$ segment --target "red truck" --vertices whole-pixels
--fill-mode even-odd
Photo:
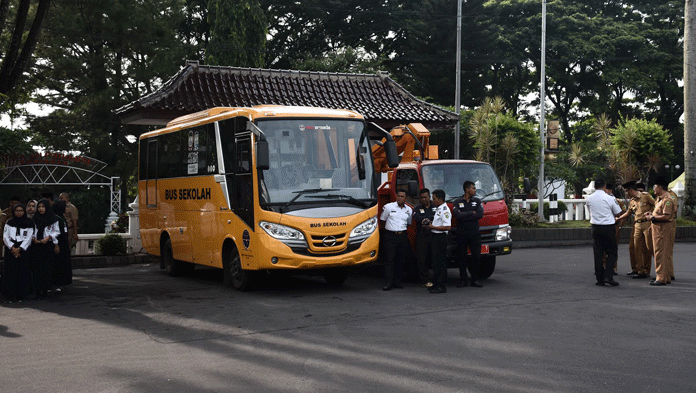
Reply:
[[[379,187],[378,194],[379,212],[385,204],[395,201],[397,190],[406,190],[408,197],[407,202],[412,206],[418,204],[418,193],[421,188],[428,188],[431,192],[436,189],[445,190],[447,203],[451,210],[453,200],[463,195],[463,184],[467,179],[476,183],[477,197],[482,200],[484,207],[484,216],[479,220],[482,241],[480,278],[489,278],[494,271],[497,256],[510,254],[512,249],[511,228],[508,222],[508,211],[503,190],[498,178],[493,169],[488,163],[469,160],[438,159],[437,146],[429,145],[429,131],[420,124],[416,123],[393,128],[390,132],[396,144],[397,150],[402,160],[397,168],[389,168],[382,146],[376,144],[373,148],[373,155],[375,159],[375,170],[388,173],[388,180]],[[453,220],[449,237],[448,252],[450,267],[456,266],[456,220]],[[409,235],[413,247],[415,235],[415,223],[409,229]]]

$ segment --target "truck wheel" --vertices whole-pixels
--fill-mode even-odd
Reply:
[[[481,279],[486,279],[490,277],[495,270],[496,260],[496,256],[481,256],[481,259],[479,277]]]
[[[325,279],[328,284],[336,286],[339,286],[344,284],[348,276],[348,272],[346,269],[342,269],[334,269],[324,274]]]
[[[240,291],[247,291],[252,288],[253,272],[246,270],[242,268],[241,259],[236,249],[235,249],[225,254],[223,265],[223,285],[230,286]]]

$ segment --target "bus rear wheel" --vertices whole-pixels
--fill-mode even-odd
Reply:
[[[496,256],[481,256],[479,278],[482,279],[486,279],[491,276],[495,269],[496,261]]]
[[[173,254],[172,244],[170,239],[167,239],[163,245],[161,255],[161,267],[163,264],[166,271],[169,276],[179,276],[183,275],[188,274],[193,270],[195,266],[194,264],[181,261],[174,259]]]
[[[252,288],[253,280],[253,272],[243,269],[240,256],[236,249],[226,253],[223,263],[223,284],[226,286],[231,286],[240,291],[247,291]]]

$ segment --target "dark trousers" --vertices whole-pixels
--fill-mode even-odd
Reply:
[[[386,285],[393,285],[398,284],[401,282],[407,248],[410,247],[408,240],[407,232],[403,230],[400,234],[385,230],[385,246],[386,256],[385,275]]]
[[[593,247],[595,271],[595,275],[598,282],[605,280],[612,280],[614,271],[618,255],[617,249],[616,228],[614,224],[608,225],[596,225],[592,224]],[[602,262],[606,252],[606,263]]]
[[[460,279],[465,281],[467,277],[466,269],[468,268],[472,281],[477,281],[479,276],[480,264],[481,241],[481,237],[479,233],[471,234],[464,233],[460,234],[457,234],[457,238]],[[467,249],[471,250],[471,255],[468,256]]]
[[[435,287],[445,287],[447,283],[447,258],[446,254],[448,238],[448,235],[444,233],[433,233],[431,236],[431,251],[434,277],[433,282]]]
[[[424,283],[428,281],[429,265],[431,265],[432,247],[432,236],[429,232],[424,234],[418,234],[416,237],[416,252],[417,254],[415,271],[418,282]]]

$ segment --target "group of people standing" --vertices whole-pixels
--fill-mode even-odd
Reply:
[[[2,226],[4,253],[2,275],[2,295],[6,304],[25,301],[33,291],[37,299],[44,299],[50,290],[61,291],[61,287],[72,283],[72,271],[70,251],[77,239],[77,210],[69,201],[67,193],[63,193],[60,200],[53,203],[51,197],[38,200],[30,200],[25,204],[21,203],[18,197],[12,197],[9,208],[4,210]],[[74,235],[71,234],[69,220],[74,228]]]
[[[456,286],[463,287],[470,285],[474,287],[483,287],[478,280],[480,265],[481,239],[478,220],[484,216],[482,201],[476,197],[476,184],[467,180],[463,185],[464,192],[463,196],[455,200],[451,212],[445,200],[447,194],[441,189],[432,191],[432,198],[429,190],[424,188],[419,191],[420,204],[413,209],[406,204],[406,192],[400,189],[396,194],[396,201],[385,205],[380,219],[385,222],[384,241],[384,249],[386,254],[385,277],[386,281],[383,290],[388,291],[394,288],[403,288],[401,281],[408,249],[410,246],[406,229],[414,221],[416,225],[416,274],[420,283],[425,285],[431,293],[445,293],[447,289],[447,251],[449,232],[452,228],[452,218],[455,217],[457,226],[456,239],[460,278]],[[429,265],[433,265],[433,282],[428,281]]]
[[[650,285],[661,286],[670,284],[674,278],[673,251],[676,232],[676,219],[678,207],[678,198],[668,187],[667,179],[658,176],[653,187],[656,199],[646,192],[644,184],[636,181],[630,181],[622,185],[630,199],[628,208],[623,212],[616,199],[610,192],[604,179],[600,178],[595,180],[595,191],[587,200],[592,228],[596,286],[618,286],[619,284],[614,278],[618,256],[617,235],[619,224],[633,215],[634,227],[629,240],[629,251],[631,270],[627,275],[637,279],[646,279],[650,277],[651,265],[654,256],[656,276],[650,281]]]

